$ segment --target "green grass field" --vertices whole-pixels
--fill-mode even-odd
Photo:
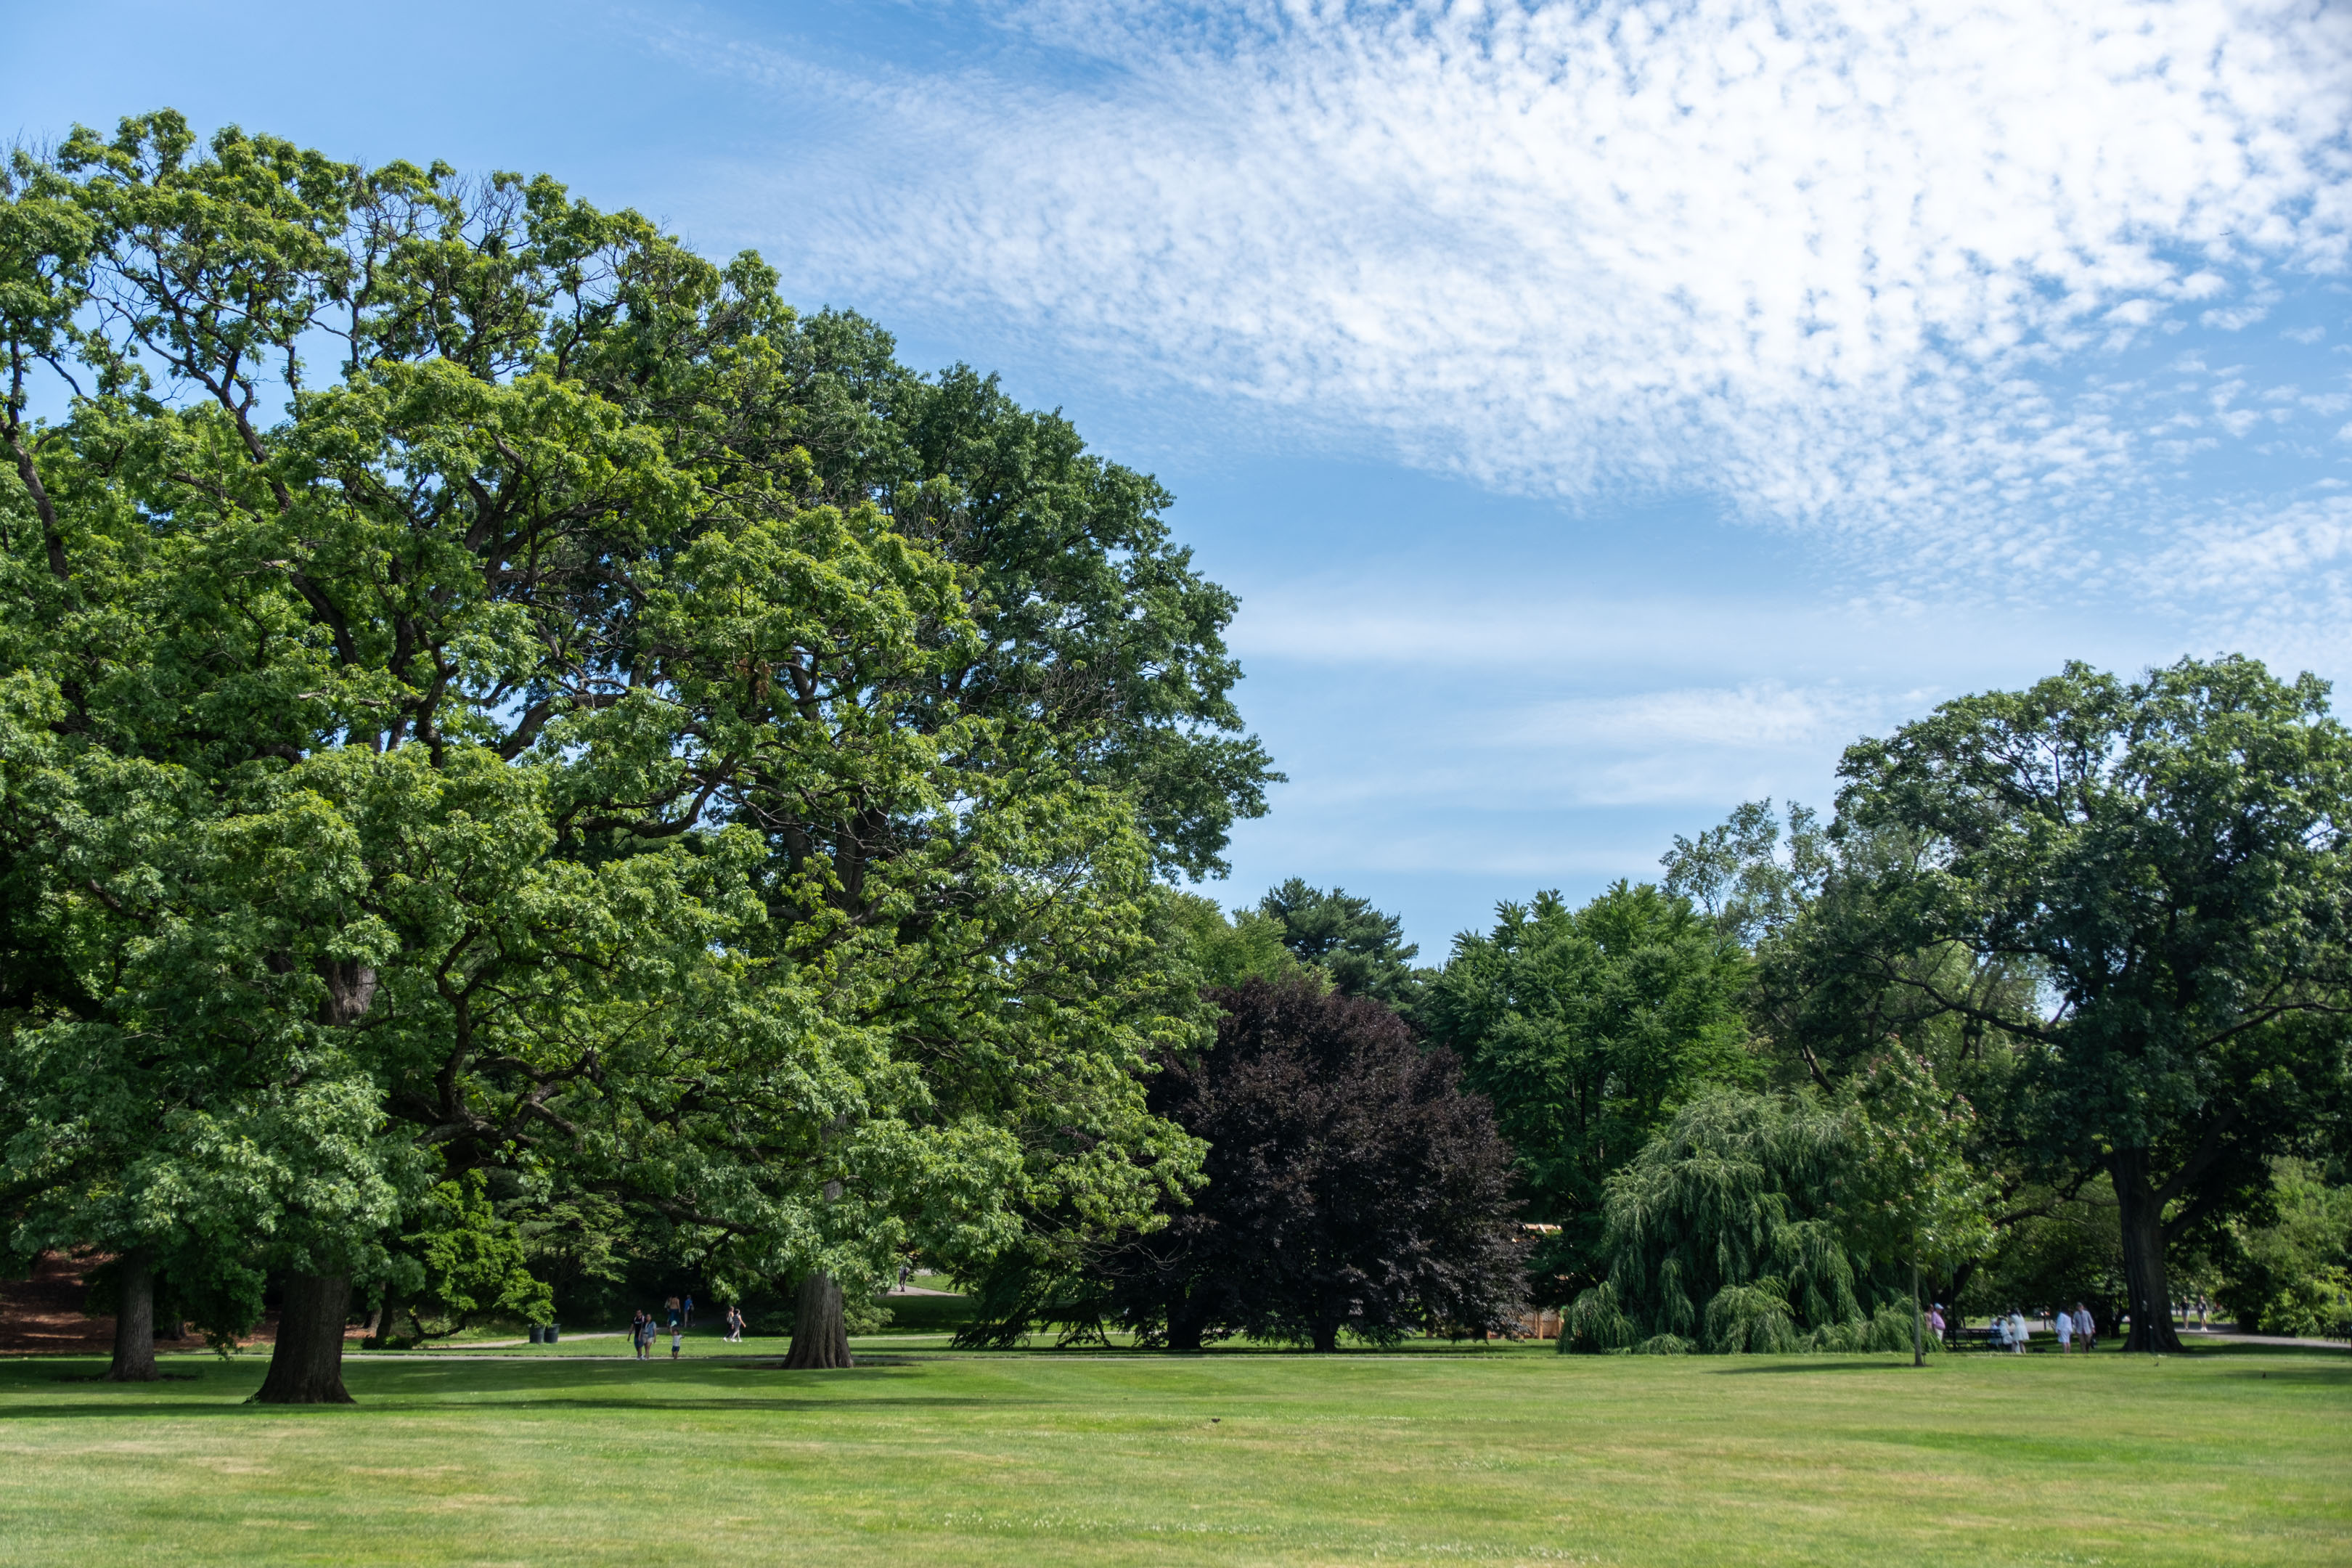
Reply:
[[[240,1403],[262,1376],[260,1359],[169,1358],[184,1381],[126,1388],[89,1381],[99,1362],[13,1361],[0,1369],[0,1563],[47,1564],[262,1563],[969,1564],[1534,1563],[2342,1563],[2352,1560],[2352,1357],[2340,1352],[2201,1353],[2170,1359],[1944,1356],[1923,1371],[1881,1358],[1580,1359],[1515,1347],[1458,1353],[963,1356],[874,1341],[870,1366],[814,1375],[698,1359],[641,1366],[622,1359],[353,1357],[347,1373],[358,1407],[269,1411]]]

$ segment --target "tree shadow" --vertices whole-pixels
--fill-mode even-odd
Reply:
[[[1867,1372],[1886,1373],[1906,1373],[1925,1368],[1915,1368],[1906,1363],[1834,1360],[1776,1359],[1712,1369],[1717,1375],[1822,1373]]]

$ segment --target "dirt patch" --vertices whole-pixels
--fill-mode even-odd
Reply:
[[[108,1260],[104,1254],[43,1254],[27,1279],[0,1281],[0,1354],[111,1354],[115,1324],[112,1316],[84,1316],[85,1272]],[[204,1350],[204,1336],[190,1330],[178,1338],[169,1337],[173,1325],[158,1322],[157,1348],[160,1352]],[[278,1314],[268,1312],[255,1332],[240,1341],[242,1346],[274,1346]],[[346,1331],[347,1341],[364,1336],[365,1329],[354,1326]]]

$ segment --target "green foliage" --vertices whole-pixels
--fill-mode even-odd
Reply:
[[[1982,1257],[1995,1244],[1990,1212],[1999,1192],[1969,1164],[1969,1148],[1975,1115],[1968,1100],[1943,1089],[1925,1058],[1889,1052],[1852,1079],[1845,1099],[1854,1148],[1839,1199],[1842,1228],[1854,1247],[1876,1261],[1949,1268]]]
[[[1749,947],[1790,924],[1818,894],[1832,863],[1832,847],[1814,812],[1794,802],[1788,806],[1785,847],[1781,825],[1769,799],[1741,804],[1725,823],[1703,831],[1696,841],[1675,835],[1673,848],[1661,858],[1664,892],[1687,900],[1726,936]]]
[[[1277,928],[1281,942],[1302,963],[1319,967],[1342,995],[1370,997],[1398,1006],[1409,1005],[1418,990],[1421,980],[1410,963],[1419,948],[1402,942],[1402,920],[1374,909],[1368,900],[1349,895],[1339,889],[1318,889],[1294,877],[1268,891],[1259,903],[1258,914]]]
[[[2233,1226],[2225,1256],[2225,1280],[2214,1295],[2219,1305],[2242,1326],[2265,1334],[2352,1337],[2352,1187],[2327,1184],[2319,1167],[2310,1162],[2283,1158],[2274,1163],[2271,1215],[2266,1224],[2242,1220]]]
[[[1530,906],[1503,905],[1492,933],[1458,937],[1451,961],[1429,988],[1419,1015],[1433,1038],[1464,1057],[1468,1087],[1492,1100],[1505,1137],[1516,1152],[1529,1220],[1559,1224],[1562,1233],[1544,1245],[1530,1266],[1545,1299],[1568,1300],[1605,1274],[1601,1216],[1606,1184],[1664,1124],[1675,1110],[1709,1083],[1746,1080],[1753,1071],[1738,1004],[1748,969],[1741,952],[1682,898],[1622,881],[1577,911],[1551,893],[1539,894]]]
[[[1582,1292],[1564,1315],[1561,1352],[1622,1351],[1665,1333],[1689,1340],[1711,1354],[1805,1349],[1815,1331],[1854,1323],[1899,1293],[1890,1274],[1872,1271],[1869,1258],[1842,1228],[1842,1209],[1857,1153],[1856,1117],[1813,1100],[1711,1088],[1680,1110],[1664,1131],[1608,1180],[1603,1247],[1608,1278]]]
[[[1142,1106],[1149,1056],[1201,1033],[1197,997],[1163,970],[1150,927],[1151,868],[1206,869],[1271,776],[1229,703],[1237,670],[1218,639],[1233,603],[1167,541],[1160,492],[962,371],[929,383],[888,363],[886,340],[852,318],[798,318],[754,256],[714,267],[632,213],[603,214],[545,177],[465,181],[442,165],[363,168],[232,128],[204,146],[168,111],[10,163],[0,221],[25,246],[0,263],[15,482],[0,497],[0,1056],[11,1246],[150,1246],[172,1279],[255,1280],[266,1269],[401,1284],[421,1265],[456,1312],[512,1310],[547,1239],[510,1228],[462,1178],[500,1168],[562,1203],[604,1194],[666,1231],[730,1289],[813,1268],[870,1281],[908,1247],[970,1261],[1008,1245],[1029,1210],[1060,1205],[1103,1225],[1142,1216],[1198,1152]],[[47,363],[78,371],[65,421],[27,422],[23,378]],[[612,1254],[584,1240],[565,1266],[593,1279]]]
[[[2089,1306],[2098,1323],[2114,1324],[2126,1299],[2117,1205],[2105,1180],[2094,1177],[2074,1194],[2032,1185],[2011,1195],[2011,1220],[2000,1229],[1996,1245],[1978,1269],[1963,1270],[1956,1304],[1964,1315],[1980,1317],[2025,1308]]]
[[[2136,1347],[2168,1346],[2167,1244],[2261,1201],[2270,1158],[2341,1117],[2352,1075],[2352,1036],[2344,1002],[2352,971],[2352,890],[2345,859],[2352,824],[2352,737],[2329,715],[2326,684],[2309,675],[2281,682],[2253,659],[2181,660],[2128,683],[2077,664],[2027,690],[1960,698],[1887,738],[1852,746],[1842,764],[1841,824],[1909,839],[1921,853],[1886,867],[1873,892],[1879,952],[1963,948],[1979,967],[2014,965],[2042,978],[2059,1005],[2052,1014],[2026,1016],[1926,973],[1903,977],[1931,1005],[2027,1041],[2017,1123],[2044,1164],[2076,1176],[2104,1170],[2117,1198]]]
[[[1253,978],[1279,983],[1308,973],[1308,968],[1285,942],[1286,929],[1280,921],[1257,910],[1239,910],[1229,916],[1212,900],[1192,893],[1163,888],[1157,898],[1168,934],[1163,940],[1186,958],[1202,986],[1231,989]]]

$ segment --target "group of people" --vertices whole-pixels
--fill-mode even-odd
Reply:
[[[2079,1302],[2074,1310],[2055,1310],[2042,1314],[2053,1323],[2061,1353],[2070,1353],[2078,1343],[2086,1353],[2096,1346],[2096,1321],[2087,1306]],[[2033,1335],[2032,1327],[2022,1311],[2013,1309],[2009,1314],[1994,1316],[1990,1325],[1997,1344],[2015,1353],[2023,1354]],[[1927,1328],[1939,1339],[1946,1336],[1948,1322],[1939,1303],[1932,1304],[1924,1316]]]
[[[667,1297],[660,1316],[639,1310],[635,1313],[630,1334],[636,1360],[650,1360],[666,1316],[672,1361],[680,1359],[684,1331],[692,1325],[695,1309],[694,1298],[690,1294]],[[740,1342],[745,1321],[739,1307],[731,1303],[726,1310],[724,1339],[729,1342]]]
[[[2096,1340],[2096,1322],[2087,1306],[2079,1302],[2072,1311],[2061,1309],[2043,1313],[2053,1323],[2061,1353],[2071,1353],[2078,1343],[2086,1353],[2095,1348]],[[2013,1309],[2010,1314],[1994,1318],[1992,1325],[2002,1346],[2015,1353],[2024,1353],[2032,1338],[2032,1329],[2023,1312]]]

